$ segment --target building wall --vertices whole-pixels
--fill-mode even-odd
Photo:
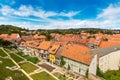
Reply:
[[[49,54],[49,56],[50,62],[55,63],[55,62],[56,58],[55,60],[55,55]]]
[[[117,51],[113,52],[112,52],[104,56],[99,58],[99,68],[104,72],[106,72],[108,70],[119,70],[120,64],[120,50]]]
[[[85,75],[87,70],[89,66],[86,65],[72,60],[67,58],[64,58],[64,59],[66,63],[64,66],[66,68],[68,68],[68,65],[70,65],[70,71],[76,73],[83,75]]]
[[[97,54],[95,55],[94,56],[89,67],[89,73],[91,73],[95,75],[96,75],[97,65]]]

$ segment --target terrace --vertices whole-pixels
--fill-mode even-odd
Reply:
[[[2,57],[6,57],[7,55],[1,48],[0,50],[0,56]]]
[[[26,59],[26,60],[36,64],[37,63],[41,61],[36,57],[32,57],[28,55],[24,55],[24,53],[19,51],[18,53],[17,51],[17,55],[18,55]]]
[[[38,69],[38,67],[29,62],[24,62],[26,63],[21,63],[19,64],[21,68],[27,72],[28,74],[32,72],[33,72]]]
[[[51,76],[51,75],[44,71],[39,73],[37,73],[30,76],[35,80],[57,80],[55,79]]]
[[[0,80],[4,80],[8,77],[12,77],[13,80],[29,80],[21,71],[17,70],[13,70],[7,69],[7,67],[11,67],[16,66],[10,59],[6,59],[0,58],[0,61],[3,63],[0,63]]]
[[[10,54],[11,58],[13,58],[14,61],[17,62],[17,63],[22,61],[26,59],[24,59],[22,58],[13,53]]]

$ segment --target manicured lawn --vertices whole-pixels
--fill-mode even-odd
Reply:
[[[8,55],[1,49],[0,50],[0,56],[4,57]]]
[[[51,75],[44,71],[39,73],[38,73],[31,76],[34,80],[55,80]]]
[[[67,77],[66,77],[61,74],[57,72],[53,74],[60,80],[67,80]]]
[[[29,61],[36,64],[37,63],[41,61],[36,57],[32,57],[28,55],[24,55],[24,53],[20,51],[17,53],[17,54],[26,59],[28,60],[26,61]]]
[[[19,51],[17,53],[19,56],[23,56],[25,54],[23,52]]]
[[[35,63],[35,64],[39,62],[40,60],[36,57],[32,57],[28,55],[23,55],[25,56],[21,56],[23,57],[29,61]]]
[[[0,80],[5,80],[6,77],[12,77],[13,79],[14,80],[29,80],[21,71],[15,70],[13,71],[6,68],[6,66],[13,67],[11,66],[15,66],[15,65],[10,59],[6,59],[0,58],[0,61],[2,61],[2,63],[0,63]]]
[[[38,69],[38,67],[28,62],[23,63],[19,64],[23,70],[24,70],[28,73],[34,72],[33,71]]]
[[[9,66],[9,67],[15,66],[15,64],[10,59],[3,59],[3,58],[0,58],[0,61],[2,61],[2,63],[0,63],[0,64],[2,64],[3,66]],[[3,63],[3,64],[2,63]]]
[[[109,71],[105,73],[104,72],[104,76],[105,80],[120,80],[120,71],[118,70],[114,71],[116,70],[112,70],[110,71]]]
[[[17,63],[24,60],[24,59],[20,57],[15,54],[11,53],[10,55],[12,59],[13,58]]]

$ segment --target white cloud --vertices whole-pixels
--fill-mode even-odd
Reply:
[[[18,26],[27,28],[32,29],[58,29],[75,28],[98,28],[117,29],[119,28],[120,30],[120,6],[114,6],[112,5],[108,6],[105,10],[104,8],[100,14],[99,13],[96,19],[92,20],[80,20],[72,19],[72,17],[76,15],[81,12],[79,11],[71,11],[66,13],[64,12],[59,13],[51,11],[46,11],[40,8],[36,10],[31,6],[25,6],[23,5],[21,6],[16,10],[8,6],[2,6],[2,8],[0,10],[2,14],[7,16],[8,15],[16,15],[19,17],[13,16],[12,17],[16,18],[20,18],[30,21],[30,20],[33,21],[44,22],[48,22],[48,24],[39,24],[41,23],[35,24],[31,22],[4,22],[4,24],[9,24]],[[48,19],[50,18],[47,18],[51,16],[65,16],[70,18],[69,20],[60,20]],[[33,16],[35,16],[41,18],[43,19],[36,19],[30,18],[28,17],[32,15]],[[1,25],[3,22],[0,23]]]
[[[61,16],[72,17],[78,14],[80,12],[78,11],[73,11],[66,13],[63,12],[59,13],[52,11],[46,11],[40,8],[37,10],[35,10],[32,6],[28,6],[22,5],[16,10],[10,7],[11,6],[2,5],[2,8],[0,10],[1,13],[6,16],[7,15],[15,15],[24,17],[28,17],[32,15],[32,16],[39,17],[43,19],[47,19],[47,17],[54,16]]]
[[[120,19],[120,6],[113,5],[111,4],[110,6],[105,9],[103,9],[102,14],[101,12],[98,16],[98,18],[108,19],[111,20],[116,19]]]
[[[33,12],[33,8],[31,6],[25,6],[23,5],[19,7],[19,9],[18,10],[14,10],[14,13],[13,13],[14,15],[17,15],[17,16],[24,16],[25,17],[26,16],[26,17],[32,15]],[[11,8],[12,9],[12,8]],[[11,14],[12,14],[12,13]]]
[[[8,6],[2,6],[2,8],[0,10],[1,13],[6,16],[14,12],[14,11],[16,11]]]
[[[60,15],[61,16],[71,17],[76,15],[81,12],[78,11],[72,11],[67,13],[61,12]]]

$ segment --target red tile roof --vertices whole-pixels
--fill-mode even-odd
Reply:
[[[19,38],[19,34],[18,33],[14,33],[9,36],[13,39],[15,39]]]
[[[100,48],[105,48],[114,46],[119,45],[120,45],[120,42],[108,41],[102,41],[99,47]]]
[[[8,34],[2,34],[1,33],[0,38],[4,38],[8,37]]]
[[[88,42],[88,43],[93,44],[95,43],[95,38],[90,38]]]
[[[38,47],[39,49],[48,50],[48,47],[49,49],[52,45],[52,42],[48,41],[43,41],[43,43],[42,41]]]
[[[49,53],[55,55],[58,50],[60,46],[60,43],[54,43],[50,49]]]
[[[63,56],[70,59],[83,63],[89,65],[92,59],[93,55],[92,55],[85,52],[89,52],[91,50],[89,48],[81,45],[72,44],[74,45],[70,45],[66,47],[66,50],[65,48],[61,54]]]
[[[35,39],[46,39],[46,36],[42,35],[39,35],[37,34],[33,36]]]

